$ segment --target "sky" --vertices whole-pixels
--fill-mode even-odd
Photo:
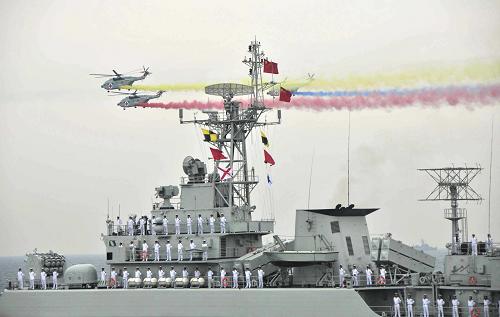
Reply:
[[[408,69],[435,68],[479,62],[499,61],[500,57],[500,3],[496,1],[287,1],[142,1],[10,1],[0,0],[0,96],[0,213],[3,224],[0,239],[5,242],[0,256],[21,255],[36,248],[70,254],[102,254],[105,249],[99,235],[104,232],[108,198],[112,215],[145,214],[150,210],[155,186],[177,184],[183,175],[182,160],[187,154],[208,161],[209,154],[198,127],[179,124],[177,111],[158,109],[131,109],[124,111],[115,105],[120,98],[108,96],[100,87],[103,81],[90,77],[89,73],[106,73],[114,69],[125,71],[149,65],[153,74],[144,83],[150,84],[196,82],[217,83],[245,78],[248,69],[241,63],[250,41],[257,36],[267,55],[279,63],[280,77],[299,78],[307,73],[328,78],[396,72]],[[422,240],[443,248],[452,228],[442,213],[450,202],[421,202],[434,188],[433,180],[416,169],[453,166],[482,166],[484,170],[471,185],[485,198],[482,202],[459,203],[468,209],[469,232],[484,240],[488,224],[488,206],[490,201],[492,236],[497,241],[500,233],[500,103],[486,105],[436,105],[432,107],[413,106],[400,109],[365,109],[351,112],[350,199],[356,206],[381,208],[367,218],[371,234],[391,232],[395,238],[409,244],[417,244]],[[347,148],[348,114],[346,110],[317,111],[305,110],[283,110],[283,124],[267,129],[273,156],[277,163],[271,170],[274,185],[259,184],[252,198],[257,207],[254,218],[274,216],[276,234],[293,237],[295,209],[307,208],[326,208],[347,202]],[[269,169],[264,166],[258,134],[254,133],[248,141],[249,162],[263,179]],[[168,93],[160,100],[208,100],[202,92]],[[491,202],[488,198],[491,129],[494,124]],[[311,195],[308,200],[309,178],[311,182]]]

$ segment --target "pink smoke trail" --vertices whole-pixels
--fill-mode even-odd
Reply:
[[[401,108],[413,106],[438,107],[446,104],[454,106],[458,104],[467,105],[488,105],[496,102],[500,102],[500,84],[495,85],[430,88],[417,89],[401,92],[376,92],[364,93],[361,91],[359,95],[349,96],[315,97],[300,97],[294,96],[290,103],[275,101],[270,101],[266,102],[267,107],[274,108],[289,109],[311,109],[316,111],[349,109],[353,110],[387,108]],[[184,102],[154,103],[150,103],[139,105],[145,107],[152,108],[175,109],[196,109],[200,110],[223,109],[223,102],[182,101]]]

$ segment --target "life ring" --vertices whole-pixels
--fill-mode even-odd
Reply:
[[[225,289],[228,285],[228,279],[229,278],[225,277],[223,279],[223,285]]]
[[[473,309],[472,312],[472,317],[480,317],[480,312],[478,308],[477,307]]]
[[[379,276],[377,279],[377,284],[380,285],[385,284],[385,278],[383,276]]]
[[[474,276],[470,276],[468,280],[469,284],[472,285],[476,285],[477,283],[477,278]]]

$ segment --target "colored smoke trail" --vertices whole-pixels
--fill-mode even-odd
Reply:
[[[149,103],[141,104],[140,107],[151,108],[174,109],[202,110],[223,109],[223,101],[211,101],[205,102],[199,101],[193,100],[195,101],[172,102],[164,103]]]
[[[278,108],[285,109],[289,108],[298,109],[310,109],[318,111],[349,109],[401,108],[420,105],[425,106],[438,107],[445,104],[452,105],[473,105],[477,104],[482,105],[489,105],[500,101],[500,84],[495,85],[452,87],[445,87],[430,89],[429,88],[408,90],[389,90],[382,93],[379,91],[358,91],[357,94],[322,97],[292,97],[291,103],[267,101],[266,105],[271,108]],[[150,108],[177,109],[195,109],[199,110],[222,109],[223,105],[222,101],[218,102],[184,101],[185,102],[152,103],[139,105]]]
[[[171,84],[149,85],[133,85],[121,86],[120,89],[125,89],[145,91],[157,91],[161,90],[169,92],[176,91],[197,91],[204,90],[204,87],[208,85],[204,83],[180,83],[178,84]]]
[[[282,83],[283,87],[290,89],[307,86],[308,89],[343,90],[372,89],[383,88],[406,88],[426,85],[429,86],[440,86],[477,83],[485,84],[500,81],[500,61],[487,63],[471,63],[466,65],[451,67],[422,67],[412,70],[405,70],[393,73],[382,73],[354,75],[341,78],[326,78],[324,74],[320,74],[312,81],[302,79],[294,80],[286,80]],[[123,86],[120,88],[125,89],[147,91],[156,91],[161,90],[173,92],[176,91],[203,91],[205,86],[210,84],[200,82],[198,83],[181,83],[175,84],[141,85]],[[249,79],[238,80],[232,82],[240,82],[246,84],[250,84]]]
[[[374,89],[384,87],[400,88],[426,85],[439,86],[463,84],[470,83],[486,83],[497,82],[500,78],[500,61],[486,63],[472,63],[461,67],[425,68],[421,68],[393,73],[380,73],[368,75],[355,75],[342,78],[336,78],[328,79],[321,76],[310,83],[307,87],[313,89],[344,90],[367,89]],[[288,84],[295,85],[293,81],[288,82]]]
[[[468,105],[477,104],[486,105],[500,102],[500,84],[495,85],[468,87],[452,87],[429,89],[397,90],[387,91],[383,93],[373,91],[369,93],[361,91],[356,94],[346,95],[341,92],[337,96],[335,95],[328,97],[300,97],[292,98],[291,103],[280,103],[272,107],[281,108],[311,109],[319,111],[334,109],[364,109],[387,108],[400,108],[418,105],[425,106],[439,107],[444,104],[453,105]]]

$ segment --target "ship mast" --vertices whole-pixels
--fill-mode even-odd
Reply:
[[[202,125],[218,136],[215,140],[209,140],[211,147],[221,150],[226,158],[220,159],[214,159],[214,165],[213,174],[209,175],[208,181],[212,183],[215,189],[216,201],[222,200],[227,207],[251,207],[251,192],[258,183],[258,179],[253,172],[249,176],[249,170],[247,154],[246,139],[253,129],[269,125],[280,124],[281,120],[281,113],[278,109],[278,118],[275,122],[260,121],[262,114],[270,110],[264,103],[264,92],[277,84],[273,82],[264,82],[262,78],[262,70],[265,57],[259,41],[253,40],[248,47],[249,57],[244,58],[243,63],[250,68],[248,72],[251,79],[251,85],[246,85],[234,83],[224,83],[216,84],[205,87],[205,92],[210,95],[215,95],[223,98],[224,108],[223,112],[215,111],[202,111],[209,116],[205,119],[183,120],[183,111],[179,111],[180,122],[184,124],[191,123]],[[242,108],[242,102],[232,98],[246,95],[250,95],[250,104]],[[217,171],[230,172],[233,176],[222,180]]]

